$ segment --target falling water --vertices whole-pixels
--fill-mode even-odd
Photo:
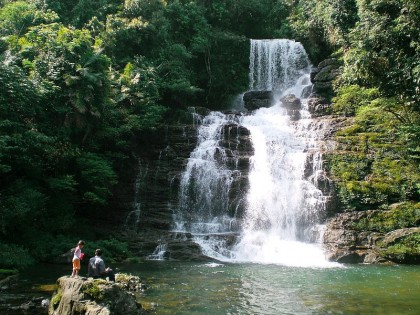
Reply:
[[[187,167],[181,179],[180,202],[180,211],[177,212],[175,221],[177,226],[177,231],[188,231],[197,234],[208,234],[232,232],[237,226],[235,213],[229,214],[229,209],[233,208],[229,203],[230,198],[229,193],[235,177],[240,176],[240,172],[234,169],[229,168],[228,163],[228,151],[220,144],[224,137],[225,126],[234,125],[238,123],[235,115],[225,115],[218,112],[214,112],[209,115],[201,119],[201,125],[199,129],[198,142],[196,149],[192,152],[188,162]],[[235,212],[235,208],[231,211]]]
[[[306,53],[302,46],[299,42],[283,39],[276,39],[274,40],[251,40],[250,57],[250,90],[268,90],[278,92],[284,92],[289,88],[295,85],[302,75],[308,75],[310,71],[310,63]]]
[[[181,182],[180,208],[175,217],[177,229],[192,233],[206,255],[225,261],[272,263],[297,266],[327,266],[323,253],[317,243],[321,223],[324,217],[326,199],[316,185],[316,179],[322,172],[322,156],[318,148],[318,142],[322,137],[325,126],[312,120],[306,108],[306,100],[301,98],[302,106],[299,121],[292,121],[287,110],[281,101],[277,101],[269,108],[261,108],[248,115],[236,116],[214,112],[204,118],[199,129],[199,143],[189,160]],[[251,40],[250,67],[250,90],[272,90],[278,99],[286,94],[293,94],[300,98],[303,91],[309,84],[310,63],[303,47],[300,43],[288,40]],[[253,151],[248,174],[229,166],[226,158],[229,154],[221,147],[225,125],[236,125],[249,130]],[[233,179],[247,174],[248,183],[246,192],[242,201],[244,208],[243,213],[232,211],[230,192]],[[309,163],[312,168],[307,177]]]
[[[140,221],[141,209],[141,203],[139,193],[141,189],[140,188],[142,181],[147,174],[147,167],[144,169],[139,160],[138,168],[139,170],[137,174],[134,186],[134,200],[132,206],[133,211],[130,211],[126,217],[125,222],[125,226],[127,229],[131,229],[135,230],[139,225]]]

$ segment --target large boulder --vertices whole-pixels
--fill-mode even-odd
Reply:
[[[379,252],[375,246],[378,239],[382,239],[383,235],[380,233],[369,234],[355,230],[354,227],[354,222],[357,222],[371,215],[371,211],[356,211],[354,212],[342,213],[329,222],[324,233],[323,242],[326,249],[326,255],[328,260],[343,263],[367,263],[364,258],[369,257],[369,262],[386,262],[385,259],[380,258]]]
[[[326,249],[327,258],[332,261],[343,263],[366,263],[373,264],[416,263],[420,262],[420,246],[413,245],[413,240],[420,238],[420,227],[408,227],[389,231],[383,231],[375,224],[370,224],[367,222],[381,222],[382,220],[377,218],[390,218],[394,215],[392,209],[387,211],[381,210],[358,211],[342,213],[338,215],[329,222],[324,233],[323,242]]]
[[[243,99],[244,103],[244,107],[249,110],[254,110],[258,109],[262,107],[269,107],[272,105],[273,99],[273,95],[272,91],[249,91],[244,94]]]
[[[58,286],[58,290],[53,296],[50,303],[48,314],[52,315],[141,315],[147,313],[136,300],[135,296],[129,291],[142,291],[144,287],[141,283],[139,278],[122,274],[117,274],[115,283],[100,279],[72,278],[67,276],[59,278],[57,282]]]
[[[383,249],[382,255],[386,258],[397,262],[413,264],[420,264],[420,244],[416,240],[420,239],[420,227],[413,227],[409,228],[399,229],[395,230],[386,234],[379,244]]]

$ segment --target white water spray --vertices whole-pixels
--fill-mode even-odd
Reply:
[[[203,124],[199,129],[199,144],[192,154],[182,179],[180,199],[181,209],[175,217],[177,229],[192,233],[206,255],[225,261],[272,263],[295,266],[315,266],[324,267],[333,265],[325,260],[322,250],[316,243],[320,224],[324,218],[325,206],[325,198],[320,190],[315,186],[317,174],[322,173],[322,155],[319,151],[317,145],[322,135],[323,125],[312,120],[303,98],[299,121],[292,122],[285,107],[279,100],[271,108],[261,108],[249,115],[238,117],[214,112],[204,118]],[[300,98],[305,87],[309,85],[310,63],[301,44],[290,40],[252,40],[250,59],[250,88],[256,90],[272,90],[278,99],[282,95],[293,94]],[[220,145],[223,138],[223,125],[238,125],[249,130],[254,153],[252,157],[248,176],[249,186],[245,196],[245,212],[240,216],[231,211],[230,198],[231,185],[235,176],[241,176],[241,171],[229,169],[224,161],[228,153]],[[309,153],[313,161],[310,176],[305,176]],[[236,233],[235,242],[228,234]]]

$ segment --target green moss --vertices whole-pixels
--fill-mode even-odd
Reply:
[[[407,154],[407,140],[411,134],[416,134],[401,127],[401,114],[396,109],[401,102],[397,98],[383,98],[376,88],[367,88],[355,85],[337,87],[337,95],[333,100],[333,106],[335,113],[355,117],[348,120],[349,126],[337,132],[335,136],[337,148],[328,158],[327,162],[329,175],[335,182],[339,199],[343,210],[361,210],[376,209],[393,203],[420,200],[419,184],[420,180],[420,170],[415,155]],[[414,118],[410,124],[416,125]]]
[[[371,215],[367,217],[364,217],[358,221],[353,223],[352,228],[358,231],[374,231],[386,233],[398,229],[419,226],[420,222],[420,203],[411,203],[407,202],[399,205],[395,207],[388,211],[375,212]]]
[[[18,271],[14,269],[0,269],[0,276],[8,276],[18,274]]]
[[[137,276],[131,275],[129,274],[120,273],[116,274],[116,282],[119,287],[125,290],[132,291],[141,291],[145,289],[145,287],[142,283],[140,278]]]
[[[400,239],[394,244],[388,247],[384,251],[380,252],[383,257],[392,259],[398,261],[402,262],[415,263],[420,262],[420,233],[416,233]]]
[[[374,100],[379,97],[379,92],[376,88],[368,89],[361,87],[357,85],[341,86],[337,92],[337,96],[333,98],[333,109],[334,113],[338,114],[342,114],[348,116],[354,116],[359,108],[368,104]]]
[[[86,294],[90,296],[92,298],[96,300],[102,300],[104,297],[104,292],[100,285],[101,284],[107,283],[107,281],[102,279],[97,279],[92,281],[86,282],[82,285],[81,291]]]
[[[60,291],[52,297],[51,302],[54,307],[55,307],[60,303],[62,296],[62,292]]]

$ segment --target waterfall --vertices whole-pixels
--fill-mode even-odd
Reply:
[[[142,181],[147,174],[147,168],[144,170],[142,166],[140,161],[139,160],[138,167],[139,171],[138,172],[135,180],[134,189],[134,200],[132,206],[133,210],[128,213],[125,220],[125,227],[130,230],[136,230],[138,227],[140,222],[141,210],[141,202],[140,198],[139,193],[141,189],[141,185]]]
[[[226,115],[215,111],[202,119],[199,129],[199,141],[187,164],[181,183],[180,205],[175,214],[176,230],[191,233],[206,255],[224,261],[271,263],[298,266],[327,266],[323,253],[317,243],[321,223],[324,219],[326,198],[316,186],[316,179],[322,174],[322,155],[317,145],[322,138],[325,126],[312,120],[306,106],[306,100],[302,97],[298,121],[292,121],[286,105],[279,100],[281,96],[292,94],[301,97],[305,88],[310,85],[310,63],[302,44],[283,39],[279,40],[251,40],[250,61],[250,90],[272,90],[278,100],[269,108],[262,108],[245,115]],[[248,169],[237,167],[234,161],[240,161],[243,156],[237,156],[238,150],[224,145],[226,138],[226,126],[247,130],[252,149],[248,151]],[[243,192],[238,198],[232,198],[232,187],[236,179],[245,177],[247,181],[234,193]]]
[[[240,173],[236,168],[239,161],[231,158],[232,154],[232,147],[228,150],[220,144],[225,137],[231,137],[232,129],[239,124],[235,115],[225,115],[218,112],[214,112],[200,120],[200,124],[197,147],[191,154],[185,171],[182,176],[180,186],[180,210],[175,214],[176,231],[188,231],[196,234],[221,233],[231,232],[235,230],[236,224],[235,206],[230,204],[230,194],[232,185]],[[229,168],[229,163],[235,166]]]
[[[250,57],[250,90],[265,90],[285,92],[289,88],[295,85],[300,77],[309,73],[310,69],[310,63],[306,53],[303,47],[299,42],[283,39],[276,39],[272,40],[251,40]]]

